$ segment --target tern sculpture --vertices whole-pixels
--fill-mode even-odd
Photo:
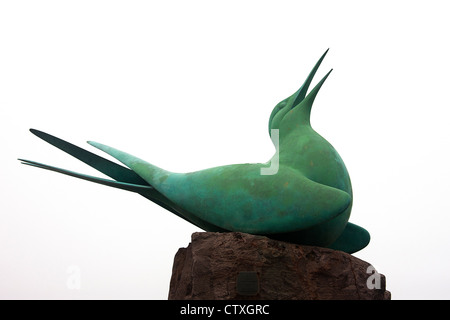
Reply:
[[[307,95],[308,89],[315,74],[328,50],[320,58],[299,90],[276,105],[269,118],[269,132],[277,151],[269,162],[226,165],[187,173],[170,172],[129,154],[96,142],[88,143],[117,159],[122,165],[113,162],[49,134],[31,129],[36,136],[82,161],[113,179],[105,179],[82,174],[28,160],[20,159],[24,164],[57,172],[97,183],[138,193],[171,212],[206,231],[219,232],[237,231],[267,236],[276,239],[304,245],[316,245],[353,253],[365,247],[370,241],[369,233],[364,229],[349,222],[353,198],[350,178],[343,161],[334,147],[311,127],[310,114],[314,99],[331,71],[326,74]]]

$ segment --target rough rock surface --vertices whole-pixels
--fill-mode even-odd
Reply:
[[[263,299],[271,300],[284,299],[313,299],[317,300],[330,299],[359,299],[382,300],[390,299],[390,292],[385,290],[385,277],[375,272],[370,264],[344,252],[318,247],[297,245],[270,239],[265,237],[236,232],[224,233],[201,232],[192,234],[192,241],[187,248],[180,248],[175,257],[168,299],[198,299],[207,300],[250,299],[254,300]]]

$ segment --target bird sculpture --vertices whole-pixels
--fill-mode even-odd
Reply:
[[[298,244],[326,247],[350,253],[358,252],[370,242],[370,234],[364,229],[349,222],[353,198],[350,178],[343,161],[333,146],[310,126],[310,113],[315,97],[332,70],[327,73],[307,95],[308,88],[328,50],[320,58],[299,90],[276,105],[269,118],[269,132],[276,148],[276,154],[266,163],[250,163],[221,166],[188,173],[169,172],[136,157],[100,143],[88,141],[89,144],[117,159],[122,165],[111,161],[49,134],[33,129],[29,130],[38,137],[96,169],[115,180],[105,179],[82,174],[24,159],[18,159],[24,164],[61,173],[93,182],[137,193],[202,229],[211,232],[244,232]]]

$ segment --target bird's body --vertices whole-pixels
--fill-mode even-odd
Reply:
[[[181,217],[207,231],[237,231],[265,235],[278,239],[303,244],[329,247],[352,253],[361,249],[367,245],[370,238],[368,232],[361,228],[348,222],[352,205],[352,190],[349,176],[343,161],[333,146],[311,128],[309,119],[311,107],[316,95],[329,73],[325,76],[306,97],[306,92],[313,77],[326,53],[326,51],[312,71],[302,87],[290,97],[279,103],[274,109],[269,121],[270,132],[276,132],[279,139],[276,154],[268,163],[237,164],[218,167],[187,173],[175,173],[167,171],[126,153],[95,142],[88,142],[93,146],[111,155],[124,164],[128,169],[57,138],[36,130],[31,131],[48,142],[67,152],[116,180],[112,181],[83,175],[30,161],[21,160],[27,164],[67,174],[103,184],[139,193],[149,199]],[[270,164],[276,166],[275,171],[264,174]]]

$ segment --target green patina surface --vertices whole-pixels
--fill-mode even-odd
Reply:
[[[277,131],[279,139],[276,153],[269,163],[239,164],[217,167],[189,173],[177,173],[169,172],[119,150],[94,142],[88,142],[93,146],[113,156],[130,169],[120,166],[60,139],[36,130],[31,131],[48,142],[69,153],[111,177],[117,181],[95,178],[26,160],[21,160],[26,164],[67,174],[91,181],[139,193],[177,215],[207,231],[238,231],[264,235],[278,239],[301,244],[324,246],[352,253],[364,248],[369,242],[370,236],[366,230],[348,222],[352,206],[352,189],[349,175],[343,161],[332,145],[311,128],[310,121],[311,108],[318,92],[331,71],[307,94],[310,83],[327,52],[325,52],[316,64],[301,88],[292,95],[275,106],[269,119],[269,133]],[[272,174],[261,174],[271,164],[276,166],[276,171]]]

